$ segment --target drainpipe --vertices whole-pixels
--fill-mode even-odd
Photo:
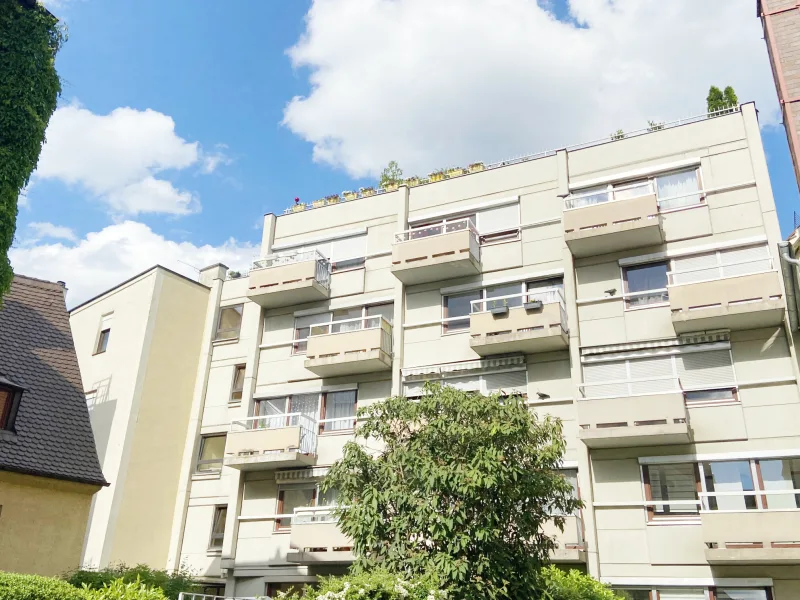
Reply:
[[[778,249],[781,262],[781,270],[785,286],[787,298],[787,307],[790,325],[792,331],[797,331],[799,326],[796,288],[795,277],[795,270],[800,264],[800,260],[791,257],[789,243],[785,241],[778,242]]]

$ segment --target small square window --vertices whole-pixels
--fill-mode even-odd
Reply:
[[[222,435],[214,435],[202,436],[200,442],[200,448],[196,468],[196,473],[216,473],[222,469],[226,438],[223,433]]]
[[[239,337],[241,327],[243,310],[243,304],[225,307],[221,308],[215,337],[215,341],[228,340],[233,340]]]
[[[230,399],[231,402],[237,402],[242,400],[246,365],[236,365],[234,369],[234,374]]]
[[[98,340],[96,349],[95,354],[100,354],[106,352],[110,336],[110,328],[108,329],[101,330]]]
[[[209,545],[209,549],[217,550],[222,548],[223,544],[227,515],[227,506],[215,506],[211,536]]]

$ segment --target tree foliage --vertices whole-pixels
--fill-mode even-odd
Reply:
[[[63,30],[56,19],[40,5],[25,6],[16,0],[5,0],[0,3],[0,116],[0,297],[9,290],[13,275],[7,254],[13,240],[16,224],[18,196],[27,183],[37,164],[49,120],[55,109],[61,86],[55,67],[55,57],[65,38]]]
[[[610,588],[589,576],[577,570],[564,571],[552,565],[541,571],[539,578],[540,597],[544,600],[620,600],[622,597],[613,592]]]
[[[405,579],[382,568],[366,573],[361,573],[339,577],[322,577],[317,586],[307,586],[301,591],[286,596],[284,600],[445,600],[448,594],[440,589],[439,582],[434,574],[415,579]]]
[[[403,177],[403,172],[396,161],[392,160],[382,172],[379,182],[379,187],[385,187],[391,184],[398,184],[402,183]]]
[[[555,546],[554,540],[543,533],[542,524],[551,519],[563,529],[564,516],[580,508],[568,482],[557,472],[566,449],[560,421],[549,416],[537,420],[521,397],[484,396],[428,383],[419,402],[396,396],[358,411],[366,420],[358,431],[367,444],[347,443],[342,459],[331,468],[322,486],[339,490],[340,508],[336,510],[341,530],[353,539],[356,573],[381,567],[413,578],[434,572],[443,585],[460,597],[509,598],[535,597],[537,575]]]
[[[713,112],[736,107],[739,103],[738,98],[734,90],[731,86],[727,86],[723,91],[715,86],[711,86],[708,93],[707,99],[707,112]]]
[[[0,572],[0,600],[85,600],[85,595],[81,590],[71,586],[66,582],[53,578],[24,574]]]
[[[93,570],[83,569],[70,572],[62,576],[66,581],[77,588],[85,588],[99,590],[109,586],[117,580],[125,584],[134,584],[160,590],[168,600],[177,600],[179,593],[183,591],[190,592],[198,588],[188,571],[183,568],[173,572],[152,569],[146,565],[138,565],[134,567],[129,567],[122,563],[118,563],[101,570]],[[121,594],[124,590],[119,589]]]

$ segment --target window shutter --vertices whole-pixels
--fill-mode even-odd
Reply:
[[[527,372],[524,370],[489,374],[485,375],[486,391],[487,394],[497,392],[501,392],[507,395],[520,394],[527,394]]]
[[[625,361],[618,362],[606,362],[585,364],[583,367],[584,383],[588,384],[599,383],[606,381],[628,380],[627,370]],[[628,395],[628,383],[614,383],[616,384],[598,385],[590,385],[586,387],[584,393],[587,398],[605,397],[624,396]]]
[[[678,374],[683,390],[709,389],[733,386],[735,382],[730,352],[729,350],[716,350],[712,351],[693,352],[681,354],[677,356]]]
[[[520,225],[519,204],[515,203],[508,205],[502,206],[485,210],[478,213],[478,218],[479,232],[482,234],[501,231],[515,228]]]
[[[659,596],[660,600],[706,600],[706,594],[705,589],[700,588],[692,589],[675,589],[659,588]]]
[[[475,376],[468,377],[448,378],[443,380],[442,384],[446,386],[450,386],[463,391],[481,391],[480,379],[478,375],[473,375]]]
[[[404,396],[411,397],[417,397],[423,395],[423,388],[425,381],[416,381],[404,384]]]
[[[770,269],[770,256],[767,246],[753,246],[746,248],[738,248],[721,251],[720,254],[722,265],[723,277],[729,277],[766,271]]]
[[[675,374],[671,355],[634,360],[630,360],[630,379],[644,379],[649,381],[631,382],[631,395],[657,393],[677,391],[677,383],[674,379]],[[664,377],[674,377],[670,379],[661,379]]]
[[[720,277],[720,272],[716,252],[678,258],[673,259],[673,284],[689,283],[711,279],[716,279]]]
[[[330,257],[333,261],[339,261],[357,258],[363,258],[366,254],[366,235],[360,235],[332,241],[332,249]]]

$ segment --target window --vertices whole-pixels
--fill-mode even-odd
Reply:
[[[230,399],[231,402],[237,402],[242,400],[246,365],[235,365],[234,371],[232,387]]]
[[[656,175],[645,179],[624,181],[600,185],[579,190],[573,195],[567,198],[565,206],[568,209],[585,207],[614,200],[624,200],[649,195],[656,194],[658,205],[660,211],[677,209],[702,203],[704,199],[699,168],[694,167],[689,169]]]
[[[311,325],[317,325],[321,323],[329,323],[331,320],[331,313],[321,313],[313,315],[298,317],[295,318],[294,334],[294,342],[292,348],[292,354],[304,354],[307,349],[307,339],[310,334]]]
[[[417,239],[450,233],[467,229],[469,226],[476,227],[476,217],[475,213],[458,216],[453,216],[446,219],[430,221],[412,226],[409,232],[409,240]]]
[[[243,304],[225,307],[221,308],[219,316],[215,338],[216,341],[225,340],[233,340],[239,337],[242,319]]]
[[[328,392],[324,394],[323,411],[323,417],[321,420],[321,431],[326,432],[335,431],[352,430],[355,426],[356,404],[357,393],[355,389],[346,391]]]
[[[783,491],[800,489],[800,459],[791,458],[789,459],[781,459],[761,460],[757,462],[763,489],[767,491]],[[762,496],[766,508],[773,509],[791,509],[800,508],[800,494],[775,493],[771,494],[767,493]]]
[[[742,588],[717,588],[715,591],[715,600],[767,600],[768,598],[766,590],[762,589]]]
[[[222,548],[223,544],[227,513],[227,506],[215,506],[214,512],[212,528],[209,546],[209,549],[218,550]]]
[[[0,385],[0,430],[12,430],[14,422],[23,390],[17,386],[9,385]],[[0,374],[0,382],[4,382],[11,383]]]
[[[254,416],[263,416],[268,418],[251,421],[253,428],[259,429],[268,428],[268,429],[299,425],[303,421],[311,420],[316,423],[319,416],[319,393],[311,394],[297,394],[286,397],[256,400],[254,407]],[[307,419],[300,419],[301,415]]]
[[[668,302],[667,283],[667,273],[668,267],[666,262],[658,262],[623,268],[625,306],[629,308]]]
[[[383,317],[391,324],[393,319],[394,303],[338,309],[332,312],[323,313],[295,318],[294,339],[292,350],[292,354],[303,354],[307,352],[307,339],[313,335],[323,335],[353,331],[380,326],[379,319],[370,317]]]
[[[95,348],[95,354],[105,353],[107,350],[108,344],[110,337],[111,326],[113,317],[113,313],[102,316],[99,328],[98,336]]]
[[[653,502],[666,502],[647,507],[649,519],[658,518],[679,517],[689,515],[696,515],[699,511],[697,488],[698,479],[695,465],[691,463],[678,463],[674,464],[652,465],[643,465],[643,472],[646,500]]]
[[[196,468],[196,473],[212,473],[219,472],[222,467],[225,448],[226,436],[222,434],[220,435],[207,435],[201,437],[199,453]]]
[[[481,244],[487,244],[495,242],[505,241],[518,239],[519,235],[520,217],[520,210],[519,203],[514,203],[480,211],[477,216],[477,227],[480,234],[480,240]]]
[[[755,494],[735,494],[735,492],[751,492],[755,491],[753,476],[749,460],[737,461],[702,462],[701,466],[704,476],[704,487],[707,492],[719,492],[723,495],[708,496],[708,510],[741,510],[757,508]]]
[[[278,598],[285,594],[285,595],[297,593],[301,594],[306,585],[316,586],[316,584],[283,582],[271,582],[266,584],[266,596],[269,598]]]
[[[767,590],[761,588],[712,588],[708,589],[704,588],[666,588],[650,589],[612,588],[623,600],[768,600]]]
[[[295,508],[306,507],[313,507],[316,498],[317,492],[316,484],[297,484],[282,486],[279,488],[277,513],[280,515],[292,515]],[[276,519],[275,526],[277,530],[291,528],[292,516],[287,516]]]
[[[461,294],[444,296],[444,314],[443,333],[450,333],[460,331],[464,331],[469,329],[469,316],[471,312],[471,301],[482,299],[482,293],[478,291]]]
[[[444,385],[448,385],[463,391],[474,391],[485,395],[496,393],[503,395],[527,395],[527,370],[511,370],[485,373],[477,373],[465,376],[430,379]],[[406,381],[404,385],[404,395],[409,398],[417,398],[423,395],[423,387],[427,380]]]
[[[299,253],[317,251],[330,262],[332,272],[364,267],[366,252],[366,233],[333,240],[322,241],[312,245],[283,248],[280,254],[289,256]]]

